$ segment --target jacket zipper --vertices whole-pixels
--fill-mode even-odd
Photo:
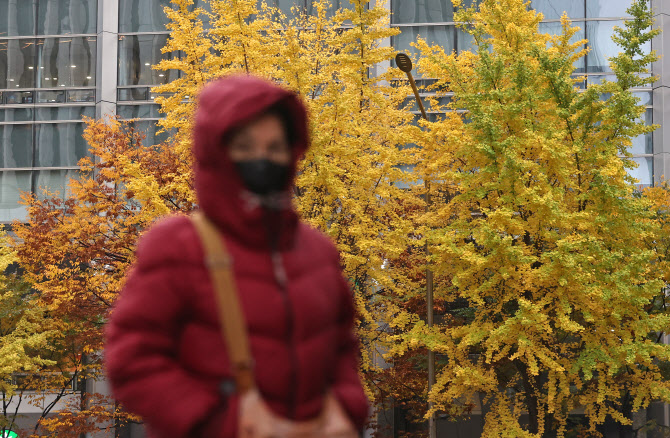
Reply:
[[[286,339],[290,352],[290,363],[289,392],[289,404],[288,419],[294,419],[296,412],[296,399],[297,371],[298,363],[294,335],[295,328],[294,325],[294,315],[287,289],[287,278],[285,270],[283,266],[281,255],[274,244],[271,255],[272,256],[273,270],[275,279],[280,289],[285,308],[287,329],[286,334]]]

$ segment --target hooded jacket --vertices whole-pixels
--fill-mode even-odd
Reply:
[[[269,218],[268,210],[248,195],[227,153],[225,141],[235,129],[264,113],[268,108],[279,105],[293,125],[291,180],[284,195],[289,200],[297,163],[308,147],[306,108],[293,93],[268,82],[246,75],[213,81],[200,93],[194,128],[195,186],[200,208],[219,229],[234,263],[232,268],[247,326],[257,388],[274,413],[299,422],[319,415],[326,391],[332,391],[356,426],[362,427],[369,411],[358,373],[358,343],[353,331],[354,312],[353,299],[340,268],[337,250],[328,238],[300,221],[289,201]],[[131,412],[143,416],[150,436],[175,438],[199,436],[209,438],[236,436],[238,396],[221,390],[223,382],[232,382],[230,364],[220,330],[215,295],[203,259],[205,254],[188,216],[176,215],[160,220],[140,237],[135,262],[107,325],[106,370],[115,397]]]

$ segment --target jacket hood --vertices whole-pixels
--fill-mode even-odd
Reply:
[[[194,172],[195,188],[200,208],[228,236],[247,246],[266,247],[270,245],[268,223],[273,225],[273,232],[278,234],[276,242],[280,249],[291,246],[297,224],[297,216],[291,204],[291,196],[299,158],[303,156],[308,146],[307,120],[306,109],[296,94],[270,82],[251,76],[232,76],[211,82],[200,93],[195,116],[193,149],[195,158]],[[276,104],[292,125],[292,159],[290,169],[290,181],[284,193],[274,199],[275,209],[271,212],[262,205],[261,198],[247,191],[228,154],[226,140],[231,133],[264,113]]]

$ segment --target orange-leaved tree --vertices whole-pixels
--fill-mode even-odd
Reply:
[[[107,313],[115,300],[128,267],[132,263],[134,246],[140,231],[148,226],[162,210],[141,207],[128,187],[129,178],[128,167],[134,172],[138,167],[147,174],[151,174],[161,184],[168,185],[178,172],[180,159],[167,144],[158,149],[142,146],[142,135],[114,118],[104,121],[88,120],[84,136],[90,147],[90,156],[80,161],[81,175],[70,182],[69,193],[58,196],[48,193],[27,198],[29,221],[15,224],[17,259],[23,271],[23,278],[37,290],[35,304],[45,311],[56,325],[61,335],[56,345],[60,353],[57,369],[43,369],[44,372],[76,373],[80,379],[96,379],[102,374],[100,353],[103,349],[103,329]],[[69,397],[67,405],[53,416],[39,420],[41,430],[61,436],[74,436],[103,427],[109,427],[132,418],[114,407],[114,401],[97,393],[87,394],[83,388],[77,401]],[[175,211],[189,211],[193,205],[190,198],[171,193],[164,196]]]

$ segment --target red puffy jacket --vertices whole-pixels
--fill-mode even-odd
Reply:
[[[300,100],[292,93],[259,79],[245,76],[219,80],[208,85],[201,93],[194,126],[195,184],[201,210],[219,227],[234,263],[233,271],[248,329],[257,388],[275,413],[299,421],[319,415],[326,391],[331,389],[356,425],[362,427],[369,410],[357,371],[359,346],[353,331],[353,298],[341,273],[338,253],[327,237],[299,221],[290,203],[272,217],[242,190],[242,183],[228,157],[223,141],[231,131],[278,103],[288,114],[293,124],[293,179],[297,160],[304,154],[308,142],[306,112]],[[115,397],[130,411],[143,417],[151,436],[178,438],[198,435],[208,438],[235,437],[237,425],[237,395],[225,395],[221,383],[231,381],[232,374],[220,328],[214,293],[203,259],[203,250],[189,218],[182,215],[163,219],[140,237],[136,260],[107,326],[106,369]]]

